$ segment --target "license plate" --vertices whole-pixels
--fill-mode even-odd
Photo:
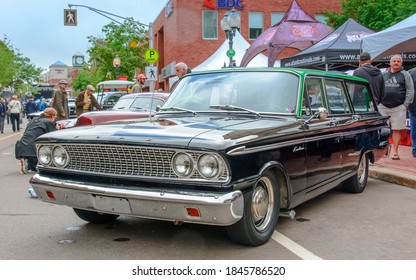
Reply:
[[[95,203],[95,207],[97,210],[101,210],[107,212],[109,212],[131,214],[131,208],[128,200],[127,199],[114,197],[98,196],[97,195],[92,197]]]

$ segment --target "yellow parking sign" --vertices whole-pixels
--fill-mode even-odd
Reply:
[[[158,61],[159,57],[159,56],[158,52],[154,49],[148,49],[147,51],[146,49],[145,56],[145,60],[150,63],[154,63]]]

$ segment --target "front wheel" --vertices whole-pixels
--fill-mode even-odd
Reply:
[[[91,223],[100,224],[111,222],[115,220],[120,216],[118,215],[108,214],[85,210],[75,208],[73,209],[77,216],[83,220]]]
[[[369,169],[369,161],[368,156],[364,154],[361,158],[356,174],[350,178],[345,181],[342,185],[342,189],[347,192],[354,193],[362,193],[366,187],[368,179]]]
[[[279,186],[275,175],[270,170],[262,175],[260,179],[255,184],[252,190],[244,194],[244,208],[243,217],[236,223],[227,227],[227,232],[231,239],[239,243],[254,246],[262,245],[268,241],[272,235],[276,227],[278,220],[280,208],[280,199]]]

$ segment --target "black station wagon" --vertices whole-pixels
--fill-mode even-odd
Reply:
[[[389,148],[388,139],[390,132],[386,118],[381,116],[377,110],[367,80],[335,73],[298,69],[272,68],[257,69],[231,68],[214,71],[190,73],[182,79],[157,115],[150,118],[116,122],[53,132],[39,137],[36,143],[39,162],[38,171],[30,181],[37,194],[43,201],[72,207],[81,219],[94,223],[110,222],[123,215],[170,221],[224,226],[232,240],[246,245],[260,245],[268,241],[276,228],[279,216],[293,214],[296,206],[329,190],[338,187],[348,192],[361,193],[367,185],[369,163],[386,154]]]

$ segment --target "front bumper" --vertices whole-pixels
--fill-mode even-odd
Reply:
[[[82,209],[104,213],[133,216],[160,220],[179,221],[202,224],[219,225],[225,226],[233,224],[239,220],[243,214],[244,203],[243,194],[239,191],[233,191],[228,193],[224,193],[179,191],[175,193],[149,190],[125,189],[110,187],[102,184],[88,185],[69,180],[65,181],[44,176],[36,174],[29,180],[39,198],[46,202],[64,205],[74,208]],[[197,217],[189,215],[187,209],[194,208],[198,209],[200,215]],[[52,192],[53,198],[50,197]]]

